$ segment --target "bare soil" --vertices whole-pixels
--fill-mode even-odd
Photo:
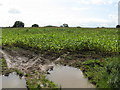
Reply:
[[[52,53],[44,53],[44,54],[33,52],[35,51],[26,50],[21,48],[11,47],[13,48],[4,47],[1,51],[1,52],[3,55],[3,56],[6,60],[8,67],[9,68],[15,68],[23,72],[27,73],[42,72],[46,72],[46,71],[54,66],[54,62],[55,64],[70,65],[77,67],[76,63],[80,63],[84,61],[85,60],[93,59],[102,58],[102,56],[100,55],[95,54],[91,53],[91,55],[88,51],[88,53],[84,52],[80,53],[75,53],[69,52],[63,53],[60,55]]]
[[[8,68],[15,68],[25,73],[30,73],[28,74],[35,72],[44,72],[51,68],[51,66],[52,68],[54,64],[51,63],[50,59],[43,58],[40,54],[37,54],[28,50],[26,50],[18,48],[10,49],[12,48],[5,48],[1,50],[0,49],[1,56],[3,53],[3,56],[7,63]]]

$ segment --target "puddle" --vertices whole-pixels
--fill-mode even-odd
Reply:
[[[71,67],[67,66],[63,66],[57,65],[53,68],[53,70],[48,72],[51,74],[46,75],[46,79],[47,78],[57,84],[58,84],[59,87],[66,88],[95,88],[95,86],[88,82],[89,81],[85,78],[84,77],[82,71],[76,68]]]
[[[2,87],[0,87],[0,88],[26,88],[25,90],[27,90],[27,87],[26,87],[26,81],[24,77],[22,77],[21,80],[20,77],[18,75],[16,75],[16,73],[14,72],[9,74],[9,76],[3,76],[3,75],[0,75],[0,79],[2,81],[2,84],[1,84],[2,85]],[[1,83],[1,82],[0,83]]]

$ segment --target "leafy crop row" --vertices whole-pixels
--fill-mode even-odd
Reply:
[[[117,29],[104,29],[106,28],[100,29],[96,29],[78,28],[19,28],[11,28],[13,29],[7,28],[9,29],[2,29],[2,45],[5,46],[16,46],[20,47],[37,49],[43,51],[50,51],[55,52],[70,51],[89,51],[91,50],[96,52],[113,53],[119,52],[118,49],[118,38]]]

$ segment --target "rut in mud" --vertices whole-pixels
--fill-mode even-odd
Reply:
[[[80,62],[88,59],[92,59],[101,58],[101,56],[93,54],[88,55],[83,53],[84,54],[74,54],[67,52],[64,54],[59,55],[55,55],[54,53],[46,55],[43,54],[43,55],[40,53],[32,52],[31,50],[27,50],[20,48],[6,48],[4,47],[1,51],[0,49],[0,53],[2,53],[4,58],[5,58],[6,62],[7,62],[8,68],[15,68],[21,70],[23,72],[27,73],[31,73],[35,71],[41,72],[45,72],[51,68],[55,67],[54,66],[54,63],[62,63],[62,65],[72,65],[73,63],[73,66],[75,62],[75,64],[78,63],[82,63]],[[66,56],[67,60],[65,58]]]
[[[42,55],[36,54],[35,53],[28,51],[30,50],[22,50],[24,49],[20,50],[13,50],[3,49],[5,50],[0,50],[1,55],[2,54],[6,61],[8,66],[8,68],[15,68],[23,72],[28,73],[32,73],[33,71],[44,72],[53,67],[53,66],[55,64],[51,63],[51,61],[42,57],[40,56]]]

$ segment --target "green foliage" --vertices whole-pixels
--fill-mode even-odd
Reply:
[[[63,27],[69,27],[68,24],[63,24]]]
[[[31,77],[30,79],[30,76],[27,80],[27,84],[30,90],[38,89],[39,90],[41,88],[46,88],[51,89],[52,88],[56,90],[58,87],[55,83],[54,85],[54,82],[50,81],[47,79],[46,79],[45,75],[43,75],[41,74],[39,79],[36,79]]]
[[[119,52],[118,47],[119,49],[118,42],[119,42],[118,40],[117,29],[94,29],[76,28],[29,28],[29,32],[28,30],[27,32],[28,28],[10,28],[6,29],[2,29],[2,43],[3,47],[6,46],[13,46],[25,48],[30,49],[30,48],[39,50],[44,51],[55,52],[59,53],[67,51],[74,51],[72,52],[81,51],[94,51],[97,53],[117,53]]]
[[[116,28],[120,28],[120,25],[117,25]]]
[[[44,27],[56,27],[58,26],[48,25],[46,26]]]
[[[37,24],[33,24],[32,27],[39,27],[39,25]]]
[[[99,88],[119,88],[120,86],[120,77],[119,79],[120,75],[120,64],[119,57],[115,56],[117,57],[107,58],[102,60],[104,61],[98,60],[100,59],[94,60],[87,60],[84,62],[83,63],[82,68],[81,68],[83,71],[86,77],[88,77],[88,78],[92,83],[97,84],[95,85]]]
[[[24,73],[17,69],[14,69],[14,70],[17,74],[18,75],[22,77],[24,74]]]
[[[79,26],[77,26],[77,28],[82,28]]]
[[[24,27],[24,23],[20,21],[16,21],[13,26],[14,27]]]
[[[116,57],[112,58],[108,59],[108,60],[112,61],[107,63],[105,68],[104,68],[102,73],[101,74],[101,78],[102,76],[100,83],[105,83],[106,82],[105,86],[106,84],[106,86],[103,87],[115,88],[119,88],[120,86],[120,60],[119,62],[120,58],[120,57]],[[100,84],[97,85],[100,85],[102,87],[104,86]]]
[[[6,61],[2,58],[1,60],[0,58],[0,74],[6,72],[8,68],[7,67]]]
[[[50,81],[47,79],[46,80],[46,76],[42,75],[41,76],[41,83],[42,83],[44,87],[53,88],[58,88],[58,87],[54,82]]]
[[[16,72],[17,74],[18,75],[22,77],[23,75],[23,74],[20,70],[11,68],[8,68],[7,65],[6,61],[3,57],[1,60],[0,58],[0,71],[2,74],[3,75],[7,75],[12,72]]]
[[[118,53],[119,51],[120,46],[118,43],[120,42],[118,33],[119,35],[118,29],[97,28],[96,29],[82,28],[57,28],[53,27],[55,28],[9,28],[2,29],[2,43],[3,47],[5,46],[9,46],[22,47],[22,48],[35,50],[35,49],[39,51],[45,51],[61,53],[62,52],[67,52],[71,51],[72,52],[93,51],[97,53],[103,53],[107,54]],[[98,60],[87,60],[80,65],[82,65],[81,69],[91,82],[97,85],[97,87],[104,88],[111,88],[120,87],[120,83],[119,85],[120,79],[119,80],[120,74],[120,65],[119,58],[118,60],[115,56],[114,58],[110,58],[102,60],[96,59]],[[33,84],[36,83],[36,80],[29,84],[29,86],[35,88],[40,87],[40,84]],[[46,82],[50,82],[45,79],[40,79],[42,80],[44,85],[42,86],[44,86],[48,85],[53,86],[49,84],[46,84]],[[29,78],[30,82],[33,80],[31,79],[30,80]],[[31,86],[34,85],[36,85],[36,86]]]

